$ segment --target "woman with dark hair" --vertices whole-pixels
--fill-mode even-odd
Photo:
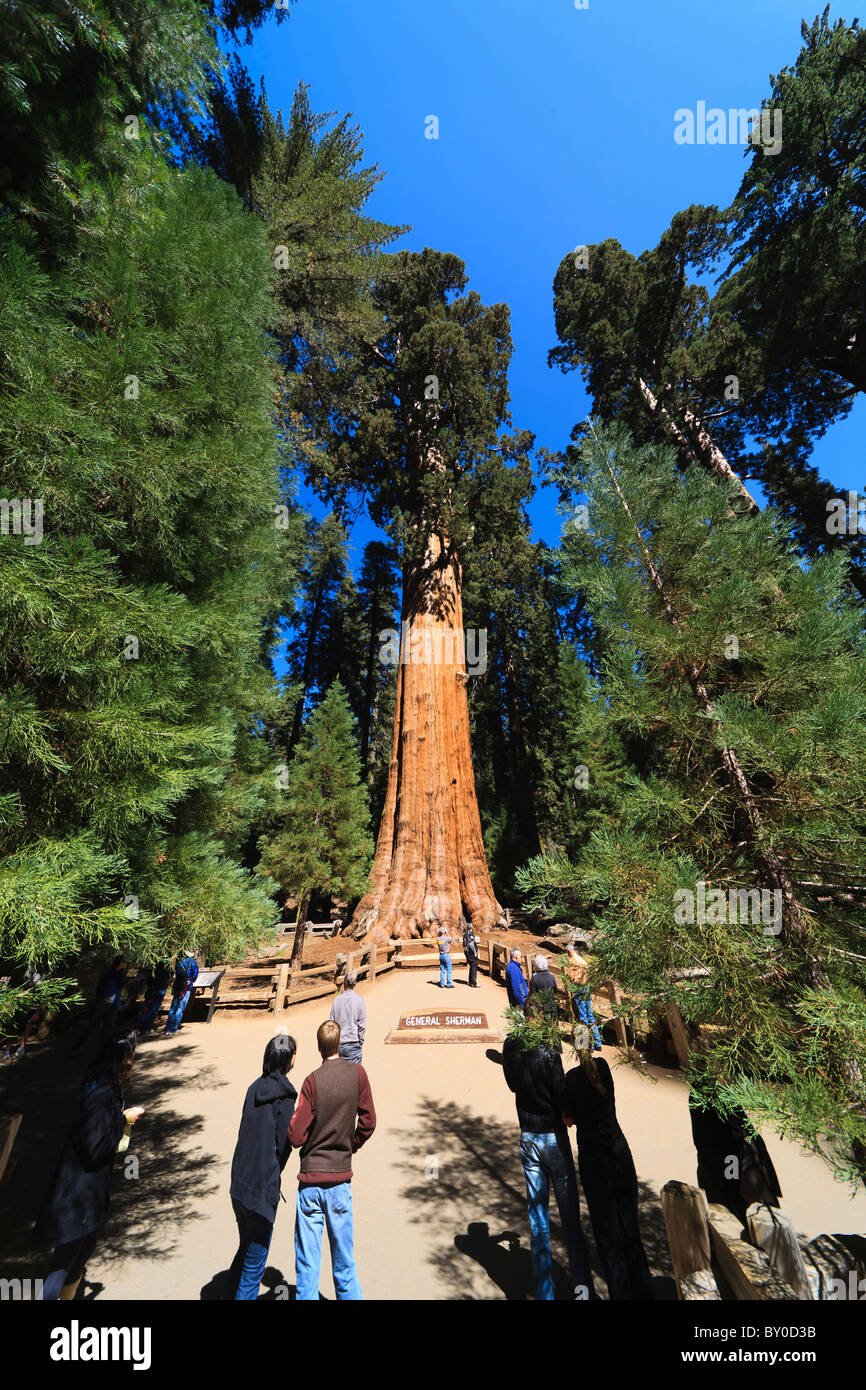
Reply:
[[[295,1064],[296,1041],[288,1034],[277,1034],[268,1044],[265,1050],[261,1075],[247,1090],[232,1164],[230,1194],[239,1232],[239,1246],[228,1274],[226,1297],[239,1301],[251,1301],[257,1298],[267,1259],[280,1194],[280,1176],[291,1151],[287,1132],[298,1094],[286,1075]]]
[[[580,1065],[567,1073],[562,1108],[566,1125],[575,1124],[580,1177],[610,1300],[647,1300],[652,1298],[651,1279],[639,1229],[637,1177],[630,1149],[616,1118],[613,1077],[606,1061],[585,1049],[580,1051]]]
[[[51,1270],[43,1285],[42,1300],[74,1299],[86,1262],[94,1249],[109,1208],[111,1173],[116,1153],[128,1145],[131,1127],[143,1112],[141,1107],[123,1111],[123,1094],[133,1068],[136,1040],[135,1032],[109,1039],[88,1069],[80,1093],[78,1111],[61,1152],[45,1204],[34,1228],[33,1241],[38,1249],[54,1248]]]

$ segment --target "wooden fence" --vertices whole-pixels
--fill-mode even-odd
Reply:
[[[271,962],[226,970],[218,1007],[256,1004],[280,1016],[295,1004],[335,995],[342,989],[346,973],[353,970],[359,982],[372,981],[394,969],[436,968],[438,964],[437,941],[426,938],[392,939],[386,945],[364,946],[337,955],[335,963],[292,970],[289,961]],[[609,1021],[613,1025],[619,1046],[629,1046],[629,1027],[650,1026],[637,1005],[633,1013],[626,1008],[628,1003],[616,983],[592,995],[593,1008],[601,1028]],[[479,970],[503,986],[511,950],[503,943],[487,935],[479,940]],[[557,981],[557,995],[564,1003],[568,996],[562,969],[554,959],[550,967]],[[465,964],[465,954],[461,951],[452,951],[452,963],[456,966]],[[527,958],[524,952],[520,966],[525,978],[531,973]]]

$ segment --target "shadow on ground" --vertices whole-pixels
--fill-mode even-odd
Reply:
[[[110,1272],[112,1263],[130,1258],[162,1261],[171,1255],[179,1229],[189,1232],[191,1223],[199,1219],[204,1201],[223,1180],[224,1155],[206,1154],[194,1142],[203,1125],[203,1116],[182,1114],[165,1102],[173,1088],[175,1042],[157,1038],[140,1044],[125,1104],[143,1106],[145,1113],[134,1128],[129,1151],[115,1160],[110,1210],[90,1267],[102,1276]],[[29,1050],[26,1059],[0,1072],[0,1112],[7,1114],[22,1113],[23,1119],[15,1149],[15,1169],[0,1194],[0,1228],[3,1232],[0,1277],[44,1277],[49,1253],[33,1251],[29,1240],[33,1224],[45,1199],[59,1154],[75,1113],[81,1081],[89,1061],[89,1049],[71,1058],[65,1039],[56,1039]],[[209,1092],[224,1084],[212,1065],[200,1067],[185,1083],[185,1091]],[[89,1298],[100,1289],[91,1284]]]
[[[267,1266],[262,1277],[262,1283],[267,1291],[259,1295],[256,1301],[294,1301],[296,1297],[296,1286],[288,1282],[280,1270],[272,1266]],[[200,1291],[200,1301],[226,1301],[230,1296],[227,1282],[230,1269],[226,1268],[219,1271]]]
[[[422,1097],[407,1128],[390,1131],[405,1158],[405,1167],[416,1176],[399,1194],[412,1208],[411,1220],[429,1227],[431,1248],[429,1258],[445,1291],[443,1297],[461,1300],[501,1296],[510,1301],[527,1300],[533,1292],[529,1226],[517,1123],[504,1123],[476,1113],[470,1107]],[[639,1183],[640,1224],[656,1299],[676,1298],[661,1204],[655,1192],[646,1183]],[[552,1198],[550,1227],[557,1298],[571,1299],[570,1279],[556,1204]],[[596,1290],[603,1299],[607,1292],[584,1198],[581,1191],[581,1220],[589,1248]]]

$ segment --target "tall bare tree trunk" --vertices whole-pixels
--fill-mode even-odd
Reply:
[[[502,919],[502,910],[495,897],[486,862],[471,759],[461,589],[461,566],[446,538],[428,531],[423,558],[404,569],[401,634],[394,721],[394,733],[386,794],[369,890],[356,909],[348,931],[373,942],[383,942],[390,937],[436,936],[436,920],[456,933],[461,912],[479,931],[489,930]]]
[[[290,959],[290,966],[292,970],[298,970],[302,968],[306,931],[306,923],[310,897],[310,891],[304,888],[299,895],[298,910],[292,951]]]
[[[642,396],[651,414],[661,419],[671,438],[692,461],[702,463],[724,480],[735,484],[749,514],[756,514],[759,510],[758,505],[701,422],[690,410],[686,409],[684,415],[686,426],[692,433],[694,443],[685,434],[671,414],[660,402],[643,378],[638,376],[637,381]]]

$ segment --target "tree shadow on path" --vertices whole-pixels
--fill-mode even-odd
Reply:
[[[107,1295],[111,1297],[111,1269],[127,1261],[167,1261],[176,1251],[177,1233],[202,1216],[206,1200],[223,1180],[224,1156],[204,1152],[194,1141],[205,1125],[203,1114],[184,1114],[167,1104],[178,1087],[201,1098],[224,1084],[213,1065],[191,1066],[187,1055],[179,1078],[175,1049],[140,1047],[125,1103],[144,1106],[145,1113],[134,1128],[128,1152],[115,1158],[109,1213],[90,1264],[95,1276],[104,1281]],[[5,1081],[2,1109],[8,1113],[21,1112],[24,1117],[16,1149],[16,1167],[0,1198],[0,1226],[3,1230],[2,1277],[44,1276],[49,1264],[49,1252],[35,1252],[31,1244],[32,1225],[47,1195],[54,1169],[75,1113],[86,1058],[69,1059],[62,1047],[48,1045]]]
[[[392,1131],[413,1179],[399,1193],[412,1209],[411,1221],[428,1227],[433,1247],[428,1259],[451,1299],[495,1298],[491,1283],[509,1300],[526,1300],[533,1292],[529,1226],[523,1166],[520,1159],[518,1126],[475,1113],[467,1106],[428,1098],[420,1099],[410,1128]],[[662,1211],[657,1194],[645,1183],[639,1183],[640,1222],[645,1249],[653,1276],[655,1299],[676,1297]],[[550,1224],[556,1298],[571,1299],[572,1291],[556,1202],[551,1192]],[[605,1298],[606,1288],[593,1237],[585,1199],[581,1191],[581,1220],[589,1249],[596,1290]],[[486,1290],[478,1272],[479,1265],[489,1280]]]

